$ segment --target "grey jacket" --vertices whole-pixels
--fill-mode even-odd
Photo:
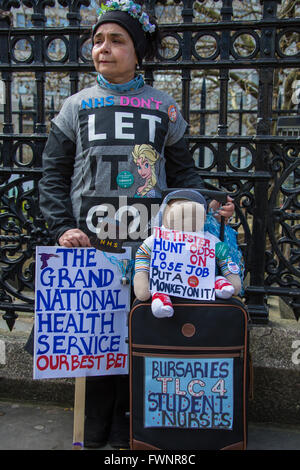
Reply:
[[[89,235],[95,234],[98,229],[100,208],[104,214],[106,208],[113,206],[117,213],[120,208],[120,196],[126,196],[128,205],[139,203],[149,206],[150,201],[156,200],[161,203],[161,191],[168,187],[204,187],[204,183],[198,173],[183,137],[186,129],[186,124],[173,99],[168,95],[147,85],[138,90],[124,93],[113,92],[96,84],[71,96],[65,101],[59,114],[53,119],[49,136],[43,155],[43,176],[39,183],[40,195],[40,208],[56,241],[68,229],[79,227]]]

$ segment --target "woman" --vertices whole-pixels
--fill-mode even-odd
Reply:
[[[40,182],[40,201],[41,209],[51,231],[60,245],[66,247],[90,247],[91,225],[86,219],[91,206],[102,201],[117,200],[120,195],[127,196],[129,204],[136,201],[134,197],[140,187],[140,180],[132,155],[135,145],[147,145],[153,147],[158,157],[155,166],[155,189],[159,194],[165,187],[205,187],[196,170],[184,139],[186,124],[175,103],[169,96],[145,84],[142,75],[135,73],[144,58],[154,57],[159,44],[159,35],[156,22],[141,10],[140,6],[132,2],[132,1],[109,2],[100,11],[99,18],[92,32],[93,43],[92,56],[95,69],[98,73],[96,84],[68,98],[53,122],[43,156],[43,176]],[[85,446],[99,447],[108,441],[113,447],[128,447],[129,429],[125,414],[129,407],[128,386],[127,378],[119,376],[107,377],[94,377],[87,380],[86,405]],[[229,218],[235,209],[230,198],[219,214]],[[123,177],[126,172],[126,185]]]

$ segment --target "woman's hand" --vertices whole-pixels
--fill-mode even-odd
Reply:
[[[218,221],[220,221],[222,215],[225,219],[226,223],[230,217],[232,217],[235,211],[235,207],[233,201],[233,199],[229,196],[227,196],[227,202],[220,208],[221,204],[218,201],[214,200],[210,202],[209,208],[216,212],[214,215]]]
[[[79,229],[75,228],[77,229],[72,229],[65,231],[61,237],[60,237],[58,241],[60,246],[69,247],[91,247],[91,245],[90,241],[88,237],[84,232]]]

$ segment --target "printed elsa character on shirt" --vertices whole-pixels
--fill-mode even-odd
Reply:
[[[137,167],[138,173],[143,180],[144,180],[144,184],[138,187],[136,191],[135,197],[160,197],[160,192],[155,189],[155,186],[157,181],[155,169],[155,162],[159,159],[159,155],[151,145],[145,144],[140,145],[135,145],[134,149],[132,153],[133,159]]]

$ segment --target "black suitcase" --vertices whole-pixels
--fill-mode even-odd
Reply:
[[[129,320],[130,390],[130,450],[196,450],[247,449],[247,417],[249,374],[248,329],[248,314],[242,302],[236,298],[211,302],[188,300],[173,297],[174,313],[172,318],[155,319],[151,311],[151,304],[135,301],[131,310]]]

